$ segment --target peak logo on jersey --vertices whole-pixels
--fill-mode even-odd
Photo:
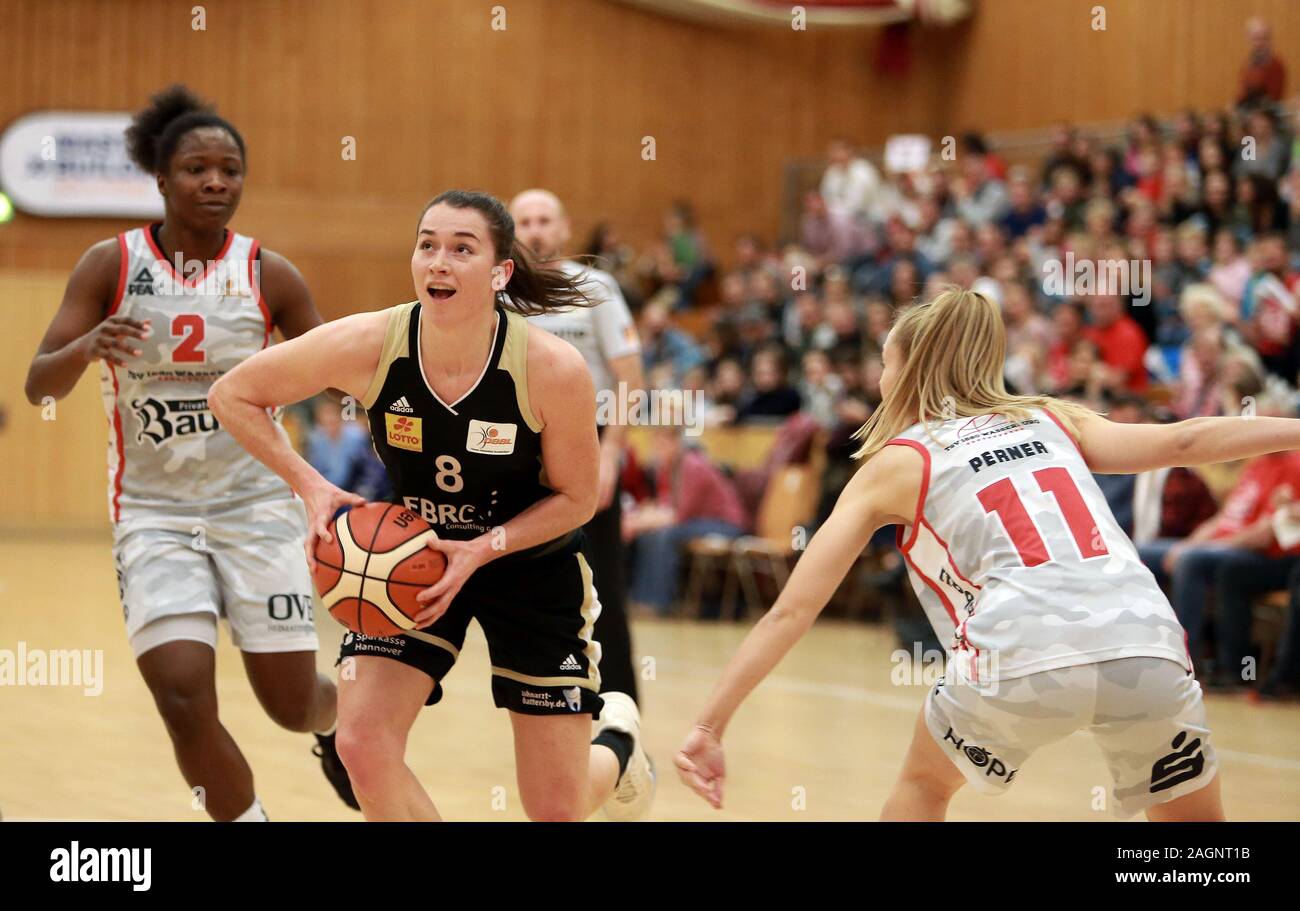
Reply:
[[[1196,778],[1202,773],[1205,761],[1200,738],[1195,738],[1183,745],[1189,735],[1184,730],[1176,736],[1171,744],[1175,751],[1156,761],[1152,766],[1150,792],[1155,793],[1172,788],[1179,784]]]
[[[144,399],[136,399],[130,404],[141,424],[135,443],[141,443],[148,438],[156,448],[173,437],[179,437],[210,433],[219,429],[219,423],[208,409],[207,399],[162,400],[151,397]]]
[[[411,414],[414,410],[408,402],[405,395],[389,405],[389,411],[405,414]]]
[[[422,419],[417,417],[400,416],[384,413],[387,442],[394,447],[416,452],[422,452]]]
[[[513,423],[492,423],[471,419],[467,438],[466,449],[471,452],[487,454],[513,454],[517,433],[517,425]]]
[[[1002,784],[1009,784],[1017,773],[1016,769],[1008,771],[1005,764],[983,747],[972,745],[966,745],[966,738],[957,738],[950,726],[943,740],[952,742],[954,750],[960,753],[973,765],[977,768],[984,769],[986,777],[994,777],[1002,779]]]
[[[151,271],[148,267],[142,267],[127,285],[126,292],[129,295],[154,295],[155,291],[153,283],[154,277]]]

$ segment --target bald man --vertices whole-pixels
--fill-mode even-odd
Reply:
[[[516,237],[549,267],[586,278],[584,290],[595,303],[593,307],[532,317],[528,320],[570,342],[582,353],[590,369],[598,397],[614,396],[622,386],[624,396],[643,385],[641,347],[636,327],[616,280],[607,273],[564,258],[563,251],[571,236],[570,224],[560,200],[550,191],[535,189],[519,193],[508,206],[515,223]],[[611,423],[600,427],[600,460],[598,484],[598,511],[585,528],[594,581],[602,609],[595,626],[595,638],[601,645],[601,692],[622,692],[637,700],[637,688],[625,604],[624,553],[618,480],[627,428]],[[597,410],[624,413],[623,408]]]

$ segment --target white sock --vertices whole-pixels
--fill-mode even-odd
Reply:
[[[255,797],[253,804],[246,810],[233,820],[235,822],[268,822],[269,820],[259,800]]]
[[[336,732],[337,726],[337,717],[327,730],[314,732],[321,736],[331,736]]]

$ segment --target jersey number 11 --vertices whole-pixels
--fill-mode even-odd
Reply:
[[[1026,568],[1049,562],[1051,556],[1011,479],[1004,478],[978,492],[977,496],[987,513],[996,513]],[[1097,525],[1074,480],[1065,467],[1056,466],[1036,470],[1033,474],[1042,492],[1052,494],[1083,560],[1108,554]]]

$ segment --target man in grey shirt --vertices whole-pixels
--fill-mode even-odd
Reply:
[[[586,277],[584,290],[595,303],[592,307],[530,317],[530,321],[573,344],[585,357],[600,401],[614,402],[643,385],[640,343],[633,318],[615,280],[607,273],[564,258],[563,250],[571,235],[570,224],[558,197],[546,190],[535,189],[522,192],[511,201],[509,209],[515,221],[516,237],[546,266]],[[622,692],[637,700],[636,675],[633,666],[625,603],[624,557],[618,480],[627,427],[612,422],[626,411],[612,404],[598,409],[598,419],[607,413],[612,421],[600,427],[600,457],[597,513],[585,527],[595,586],[603,610],[595,624],[595,638],[601,645],[601,692]]]

